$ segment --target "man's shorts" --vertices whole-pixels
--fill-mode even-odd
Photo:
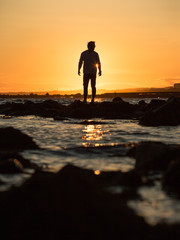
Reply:
[[[92,88],[95,87],[96,83],[96,74],[84,74],[83,79],[83,84],[86,88],[88,85],[90,79],[91,81],[91,86]]]

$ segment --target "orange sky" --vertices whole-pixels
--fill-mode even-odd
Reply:
[[[175,82],[180,82],[180,0],[113,0],[109,1],[101,0],[91,0],[90,2],[82,0],[0,0],[0,92],[7,91],[25,91],[74,90],[82,88],[82,77],[77,76],[77,67],[79,58],[82,51],[86,50],[87,42],[92,40],[96,42],[96,50],[99,54],[101,59],[103,76],[97,78],[97,88],[102,89],[116,89],[140,87],[162,87],[171,85]]]

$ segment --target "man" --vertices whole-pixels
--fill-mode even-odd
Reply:
[[[98,75],[101,76],[102,74],[101,69],[101,65],[98,53],[94,51],[95,47],[95,43],[94,41],[90,41],[87,46],[88,48],[89,49],[85,51],[81,53],[81,54],[78,67],[78,75],[80,75],[80,70],[83,63],[83,73],[84,73],[83,77],[84,95],[84,102],[86,103],[88,91],[88,86],[89,80],[91,80],[92,96],[92,101],[90,102],[94,103],[94,99],[96,95],[96,79],[97,67],[99,71]]]

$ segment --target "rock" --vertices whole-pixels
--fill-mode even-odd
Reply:
[[[157,99],[152,99],[148,105],[147,103],[146,111],[152,110],[163,105],[164,104],[166,104],[166,101],[165,100]]]
[[[120,97],[115,97],[113,100],[113,102],[123,102],[122,98]]]
[[[102,187],[106,190],[112,192],[115,190],[116,192],[116,189],[121,188],[121,201],[126,201],[131,199],[135,199],[139,198],[139,195],[137,193],[137,188],[143,185],[144,185],[144,183],[142,179],[142,177],[137,171],[133,170],[132,170],[128,172],[114,171],[103,171],[97,176],[98,180],[99,181],[96,180],[100,185]]]
[[[40,103],[34,103],[30,101],[23,103],[7,103],[0,106],[0,113],[10,116],[37,115],[43,117],[50,117],[58,120],[62,120],[62,118],[73,118],[88,119],[95,118],[118,119],[140,119],[140,124],[147,126],[175,125],[180,124],[180,102],[178,98],[171,97],[167,102],[163,100],[156,99],[152,100],[148,105],[142,100],[137,104],[131,104],[122,100],[122,99],[118,97],[114,98],[112,102],[103,102],[92,104],[86,104],[80,100],[76,100],[72,103],[67,106],[65,106],[53,100],[46,100]]]
[[[89,118],[89,119],[93,117],[93,112],[92,112],[94,108],[94,105],[96,104],[88,104],[83,102],[79,100],[75,100],[74,102],[67,106],[66,110],[65,111],[65,116],[73,118],[81,118],[79,119],[85,118]]]
[[[176,193],[180,198],[180,157],[171,161],[167,170],[165,171],[162,182],[163,186],[170,191]]]
[[[118,235],[122,239],[139,240],[150,239],[163,239],[167,236],[177,240],[179,236],[180,230],[179,226],[162,224],[159,226],[151,227],[144,221],[142,217],[137,216],[127,205],[127,199],[122,198],[122,194],[112,194],[104,190],[104,185],[99,184],[101,174],[97,175],[93,171],[76,167],[71,165],[67,165],[57,173],[45,172],[38,171],[20,187],[15,187],[7,192],[0,192],[0,209],[2,221],[1,224],[1,236],[5,235],[6,239],[12,240],[24,239],[28,240],[37,239],[49,240],[50,239],[84,239],[89,240],[94,239],[103,240],[116,239]],[[112,172],[107,178],[112,177],[117,174]]]
[[[131,151],[131,155],[135,156],[136,161],[135,168],[138,172],[148,172],[152,170],[165,170],[168,166],[169,162],[173,159],[178,156],[180,156],[180,150],[179,146],[173,146],[158,142],[142,142],[138,144]]]
[[[133,105],[133,116],[134,114],[133,118],[138,119],[142,118],[142,117],[144,114],[146,110],[147,104],[144,100],[140,100],[138,103],[138,104]]]
[[[140,100],[138,103],[139,106],[146,106],[147,104],[144,100]]]
[[[69,107],[70,108],[77,108],[86,107],[86,103],[83,102],[79,100],[76,100],[70,104]]]
[[[26,105],[28,107],[32,107],[36,104],[34,102],[29,100],[25,100],[24,105]]]
[[[31,113],[42,117],[45,117],[52,118],[60,116],[61,117],[66,117],[63,115],[65,107],[61,104],[56,101],[52,100],[46,100],[40,103],[36,103],[34,107],[34,113]]]
[[[141,217],[135,215],[133,211],[122,200],[119,194],[115,195],[107,192],[98,183],[98,178],[92,170],[81,169],[74,166],[68,165],[56,174],[55,173],[37,172],[19,188],[14,188],[10,191],[5,193],[0,193],[0,206],[1,216],[3,220],[1,224],[1,236],[6,233],[6,239],[25,239],[30,240],[33,236],[37,236],[37,239],[42,239],[46,240],[51,238],[56,239],[85,239],[89,240],[94,239],[115,239],[120,234],[122,239],[145,239],[150,229]],[[130,225],[132,231],[128,231]]]
[[[66,184],[69,180],[70,182],[74,181],[79,186],[77,187],[83,186],[84,183],[86,189],[88,185],[92,185],[90,186],[93,187],[93,190],[99,192],[99,188],[104,188],[108,186],[118,186],[116,185],[126,186],[132,188],[136,188],[143,184],[141,178],[141,177],[137,172],[133,170],[128,172],[114,171],[98,171],[98,174],[96,174],[96,171],[94,171],[87,169],[80,168],[70,164],[68,164],[61,170],[56,174],[56,181],[59,182],[66,182]]]
[[[162,105],[160,103],[160,106],[156,107],[145,113],[145,114],[142,118],[139,123],[146,126],[175,126],[180,124],[180,101],[178,98],[172,97],[171,96],[167,102]]]
[[[25,103],[17,103],[5,104],[0,106],[0,113],[8,115],[16,116],[31,115],[36,115],[44,117],[53,117],[57,115],[64,110],[65,107],[61,104],[56,101],[52,100],[46,100],[42,102],[38,103],[34,103],[34,102],[27,100],[29,101],[25,101]]]
[[[104,102],[100,103],[97,109],[97,114],[99,114],[98,118],[99,117],[103,117],[109,119],[130,119],[132,116],[133,105],[127,102],[121,101],[123,102]]]
[[[23,103],[17,103],[11,102],[13,103],[7,103],[3,105],[0,106],[0,111],[1,113],[6,115],[9,116],[22,116],[32,114],[32,110],[35,105],[29,104],[26,105],[26,102],[25,104]]]
[[[46,100],[41,103],[38,104],[43,108],[44,108],[48,109],[46,108],[50,109],[48,108],[53,109],[62,109],[63,107],[64,106],[56,101],[52,100]]]
[[[86,119],[97,118],[102,117],[100,118],[117,119],[129,119],[133,118],[133,105],[118,98],[113,102],[103,102],[92,104],[87,104],[79,100],[76,100],[72,103],[67,106],[62,105],[56,101],[52,100],[47,100],[43,102],[39,103],[34,103],[30,101],[23,103],[14,103],[2,105],[0,107],[0,113],[9,116],[37,115],[43,117],[50,117],[55,119],[70,118],[75,118]]]
[[[5,150],[17,150],[34,149],[39,149],[39,148],[36,143],[35,143],[31,137],[23,133],[19,130],[15,129],[12,127],[7,127],[5,128],[0,128],[0,149]]]
[[[132,109],[133,105],[132,105],[127,102],[121,101],[123,102],[104,102],[92,104],[86,104],[80,101],[77,100],[68,106],[67,105],[66,114],[67,117],[80,118],[87,118],[85,119],[97,118],[101,117],[102,118],[112,118],[110,119],[119,118],[127,119],[131,118],[132,113]]]
[[[0,173],[7,173],[5,174],[9,173],[7,174],[12,173],[10,174],[14,173],[12,174],[19,173],[23,173],[24,169],[21,163],[16,159],[10,159],[7,161],[0,162]]]
[[[5,151],[0,151],[0,163],[4,163],[8,161],[13,161],[11,160],[16,159],[23,167],[24,168],[40,169],[40,167],[38,167],[35,163],[31,163],[31,161],[27,159],[26,159],[20,155],[20,154],[16,152],[12,152],[9,150]]]

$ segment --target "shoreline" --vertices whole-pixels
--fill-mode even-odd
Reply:
[[[64,105],[55,100],[49,99],[45,99],[44,101],[36,103],[30,100],[22,101],[17,103],[13,102],[12,103],[8,102],[0,105],[0,114],[7,117],[16,116],[21,116],[32,115],[51,118],[62,121],[68,118],[90,119],[94,118],[115,119],[134,119],[138,120],[140,125],[149,126],[175,126],[180,125],[180,98],[174,97],[176,96],[172,96],[166,100],[158,99],[152,99],[148,104],[144,100],[140,100],[137,104],[132,104],[127,101],[125,101],[120,97],[116,97],[111,101],[106,101],[91,103],[85,103],[79,100],[75,100],[68,105]]]
[[[108,93],[98,94],[97,93],[96,98],[112,98],[112,99],[116,97],[127,98],[168,98],[172,96],[177,97],[177,98],[180,97],[180,91],[173,91],[161,92],[152,91],[148,92],[128,92],[116,93],[118,92]],[[83,97],[83,95],[79,93],[77,94],[62,94],[64,95],[58,94],[54,94],[50,95],[49,93],[41,95],[42,94],[33,94],[35,93],[27,94],[6,94],[0,93],[0,98],[42,98],[50,99],[53,98],[67,98],[82,99]],[[91,98],[91,95],[88,95],[88,98]]]

